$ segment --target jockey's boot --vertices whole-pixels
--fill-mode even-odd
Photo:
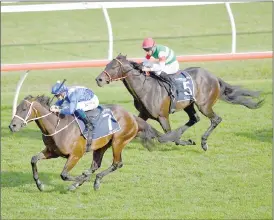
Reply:
[[[86,152],[89,152],[91,149],[92,142],[91,138],[92,136],[93,126],[91,122],[86,118],[84,119],[82,119],[85,125],[85,130],[83,132],[84,135],[87,136],[87,145]]]
[[[79,109],[77,110],[76,111],[78,116],[80,116],[80,119],[84,122],[85,126],[85,128],[83,132],[83,135],[87,137],[87,145],[86,152],[89,152],[91,149],[92,142],[91,137],[92,137],[93,125],[88,119],[84,111]]]
[[[170,113],[174,113],[176,110],[176,99],[177,95],[176,94],[176,89],[177,91],[175,84],[174,79],[166,73],[162,71],[160,75],[160,76],[163,80],[164,81],[169,84],[170,90],[169,94],[171,99],[170,109]]]

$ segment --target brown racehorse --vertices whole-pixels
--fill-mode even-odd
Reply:
[[[259,108],[262,104],[263,100],[256,101],[251,99],[259,96],[259,92],[253,91],[230,85],[203,68],[197,67],[191,67],[184,70],[186,72],[191,76],[195,90],[194,96],[194,100],[189,100],[177,102],[176,107],[176,111],[184,110],[189,115],[189,120],[186,124],[170,133],[171,129],[169,119],[169,112],[170,98],[166,89],[156,76],[149,77],[141,71],[142,67],[140,64],[127,60],[126,56],[120,55],[107,64],[104,70],[96,79],[98,86],[102,86],[110,83],[113,81],[122,80],[127,89],[133,97],[135,107],[140,112],[138,116],[145,120],[149,118],[158,121],[163,129],[167,133],[159,138],[160,141],[173,141],[177,144],[184,145],[192,145],[196,143],[191,140],[185,141],[180,139],[181,135],[190,127],[197,123],[200,119],[194,107],[194,104],[203,115],[210,119],[211,124],[201,138],[201,145],[204,150],[208,150],[207,140],[209,136],[222,120],[213,110],[214,105],[219,98],[229,103],[242,105],[248,108],[253,109]]]
[[[34,120],[42,133],[42,138],[46,148],[36,155],[32,157],[31,162],[33,174],[33,177],[39,190],[42,191],[44,187],[38,176],[37,165],[36,165],[39,160],[61,157],[68,158],[60,177],[65,181],[75,181],[69,188],[70,191],[75,189],[89,179],[91,174],[95,172],[101,165],[102,159],[105,152],[112,145],[113,157],[113,163],[109,168],[97,174],[94,184],[94,189],[98,189],[102,178],[108,174],[123,166],[121,154],[124,147],[133,139],[138,135],[142,140],[145,146],[152,144],[151,139],[158,137],[158,132],[142,119],[135,116],[128,112],[120,106],[116,105],[104,105],[112,110],[113,114],[120,125],[121,129],[115,133],[92,141],[93,159],[92,164],[89,170],[78,177],[74,177],[69,175],[70,170],[76,165],[79,160],[86,152],[86,140],[82,135],[74,116],[70,115],[62,117],[49,111],[49,104],[50,98],[45,96],[38,96],[36,97],[28,96],[20,102],[20,103],[17,107],[16,113],[11,122],[9,127],[12,132],[17,132],[29,122]]]

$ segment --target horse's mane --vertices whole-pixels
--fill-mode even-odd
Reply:
[[[34,100],[38,102],[46,108],[49,109],[50,105],[50,97],[43,95],[40,96],[39,94],[37,97],[33,97],[32,95],[29,95],[27,96],[23,99],[28,100],[30,100],[28,101]]]
[[[138,63],[134,61],[130,60],[127,60],[126,56],[125,56],[120,53],[120,54],[115,58],[120,60],[123,61],[128,61],[129,63],[132,67],[132,68],[136,70],[140,73],[144,75],[146,74],[142,71],[142,63]],[[156,74],[151,74],[150,77],[155,79],[155,80],[159,82],[160,81],[158,76],[154,75]],[[163,86],[163,82],[158,83],[161,85],[159,86]]]
[[[134,62],[136,61],[131,61],[129,60],[130,65],[136,70],[140,72],[141,73],[143,73],[142,68],[142,64],[140,63]]]
[[[136,61],[127,60],[127,56],[126,55],[122,55],[121,53],[115,58],[117,59],[123,61],[121,62],[126,61],[130,62],[129,63],[133,68],[134,69],[141,73],[143,73],[142,68],[142,64],[140,63],[134,62]]]

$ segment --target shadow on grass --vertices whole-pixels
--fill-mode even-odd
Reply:
[[[2,137],[9,138],[22,138],[30,140],[31,139],[35,139],[43,141],[42,140],[42,135],[41,131],[37,129],[38,130],[33,130],[26,128],[24,128],[18,132],[12,132],[7,128],[3,128],[2,126],[1,131]]]
[[[32,190],[28,190],[29,193],[39,191],[32,176],[32,173],[15,172],[9,171],[2,171],[1,174],[1,187],[4,188],[20,188],[20,189],[26,185],[32,185],[34,187],[30,189]],[[61,179],[60,175],[56,173],[50,173],[40,172],[39,174],[39,178],[41,182],[45,185],[45,189],[44,192],[56,192],[65,193],[69,192],[68,190],[68,186],[72,184],[74,182],[69,181],[65,181],[58,183],[54,182],[57,180]]]
[[[194,153],[201,154],[199,153],[203,152],[202,148],[201,148],[199,143],[196,143],[196,145],[185,145],[187,146],[176,145],[175,143],[171,142],[165,143],[161,143],[155,140],[153,140],[154,146],[153,145],[150,149],[151,151],[149,152],[153,153],[155,151],[163,152],[174,151],[180,151],[185,150],[190,151]],[[138,148],[139,150],[143,151],[143,150],[147,151],[149,150],[142,146],[140,138],[134,138],[130,143],[139,145],[140,146],[136,147],[136,145],[129,145],[125,148],[130,149],[134,149]]]
[[[36,187],[35,183],[33,179],[32,174],[31,172],[27,173],[20,172],[6,171],[2,171],[1,174],[1,187],[5,188],[6,186],[7,188],[14,187],[21,187],[28,184],[32,184],[33,183],[35,187]],[[39,179],[45,184],[51,184],[51,181],[56,179],[60,178],[60,175],[51,173],[40,172],[42,173],[39,173]]]
[[[272,143],[273,137],[272,128],[267,129],[257,130],[256,133],[244,132],[242,132],[234,133],[238,136],[242,136],[246,137],[250,139],[256,140],[262,142]]]

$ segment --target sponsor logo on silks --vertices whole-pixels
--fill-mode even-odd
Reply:
[[[105,108],[102,112],[102,114],[107,113],[111,112],[110,111],[110,110]]]
[[[180,78],[175,78],[176,81],[186,81],[186,78],[184,78],[178,77]]]

